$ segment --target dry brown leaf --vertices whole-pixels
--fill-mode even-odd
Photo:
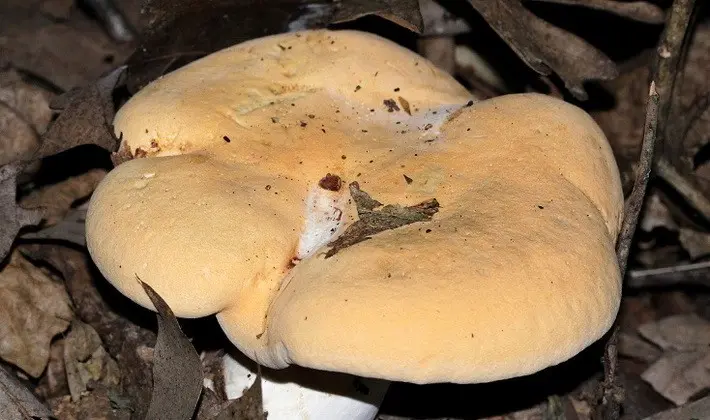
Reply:
[[[21,159],[25,159],[29,158],[39,145],[39,139],[38,135],[30,123],[25,120],[17,111],[0,100],[0,166],[8,164]]]
[[[51,398],[64,396],[69,394],[67,379],[64,360],[64,338],[57,338],[51,342],[49,360],[47,366],[34,391],[45,401]]]
[[[91,260],[86,251],[50,244],[31,244],[20,246],[21,251],[31,259],[43,261],[51,265],[60,272],[73,303],[77,317],[92,326],[99,334],[107,351],[119,361],[122,373],[121,394],[112,392],[110,397],[116,411],[110,412],[94,409],[94,405],[109,407],[108,402],[101,400],[100,396],[106,397],[106,393],[99,389],[95,390],[75,404],[71,401],[53,400],[58,410],[63,410],[70,419],[74,412],[101,413],[101,416],[94,417],[87,414],[83,418],[99,419],[105,415],[111,418],[127,418],[125,413],[132,414],[138,419],[144,419],[149,401],[152,382],[152,359],[144,357],[143,349],[154,346],[155,334],[147,328],[138,325],[117,312],[118,308],[108,304],[106,296],[97,289],[97,283],[101,282],[92,269]]]
[[[9,262],[0,273],[0,317],[3,321],[0,325],[0,358],[19,367],[33,377],[41,376],[49,359],[50,343],[53,337],[67,329],[73,316],[68,295],[63,286],[54,281],[41,270],[25,259],[19,252],[14,251]]]
[[[678,352],[671,352],[665,354],[642,374],[642,379],[650,384],[660,394],[677,405],[681,405],[687,402],[694,396],[710,388],[710,351]]]
[[[145,420],[178,419],[192,419],[203,387],[202,365],[198,354],[192,344],[182,331],[174,314],[165,301],[148,285],[137,278],[156,309],[158,322],[158,335],[153,357],[153,388],[147,414]]]
[[[39,88],[24,82],[18,73],[12,69],[5,71],[0,71],[0,166],[22,159],[28,158],[39,147],[39,140],[38,133],[44,132],[51,119],[52,115],[49,105],[50,94]]]
[[[613,61],[586,41],[549,23],[535,15],[523,6],[519,0],[468,0],[494,30],[530,68],[543,75],[548,75],[554,71],[564,82],[567,89],[577,98],[586,100],[587,96],[582,83],[589,80],[609,80],[618,76],[618,71]]]
[[[111,152],[115,151],[118,146],[118,139],[113,135],[112,124],[115,113],[113,98],[114,89],[121,84],[125,71],[125,66],[121,66],[96,81],[81,88],[69,92],[56,99],[55,103],[62,108],[62,112],[41,138],[41,145],[34,157],[41,158],[53,155],[80,145],[89,144],[95,144]]]
[[[694,260],[700,257],[710,255],[710,234],[696,231],[692,229],[685,228],[681,228],[679,232],[679,239],[684,249],[689,253],[690,257]]]
[[[97,168],[55,184],[47,186],[33,191],[20,200],[20,205],[29,208],[41,207],[44,209],[43,218],[43,226],[51,226],[60,222],[68,213],[76,201],[88,197],[93,191],[106,174],[106,170]]]
[[[639,333],[647,339],[656,344],[664,350],[664,354],[642,374],[642,379],[647,382],[658,392],[666,398],[678,405],[684,404],[694,396],[710,388],[710,322],[694,314],[688,314],[668,317],[656,322],[645,324],[639,327]]]
[[[639,327],[639,333],[645,338],[665,350],[692,351],[710,347],[710,322],[702,318],[695,314],[685,314],[667,317],[655,322],[648,323]]]
[[[52,414],[49,409],[45,406],[24,386],[3,367],[0,365],[0,411],[3,420],[26,420],[31,418],[36,419],[46,419],[50,418]]]
[[[130,52],[132,46],[115,44],[101,27],[78,8],[71,9],[65,21],[57,21],[56,18],[38,13],[29,13],[15,2],[0,2],[0,67],[10,66],[25,70],[49,82],[64,91],[87,84],[109,71],[124,59]]]
[[[661,350],[657,347],[637,336],[638,335],[621,332],[619,335],[618,350],[620,355],[645,362],[650,363],[656,361],[661,355]]]
[[[64,352],[63,356],[65,364],[67,379],[72,400],[76,402],[81,398],[82,394],[86,392],[90,383],[93,387],[96,383],[100,383],[110,389],[117,386],[120,380],[120,370],[117,364],[106,351],[97,332],[89,325],[75,319],[72,323],[71,328],[65,339]]]
[[[6,257],[9,252],[17,234],[22,227],[38,224],[42,217],[41,210],[37,209],[26,209],[21,207],[16,203],[17,183],[17,177],[22,169],[22,165],[18,164],[9,164],[4,166],[0,166],[0,261]]]
[[[27,121],[40,134],[44,133],[52,118],[52,112],[48,104],[53,96],[50,92],[36,86],[25,82],[17,71],[11,69],[6,71],[0,72],[0,100],[13,109]]]

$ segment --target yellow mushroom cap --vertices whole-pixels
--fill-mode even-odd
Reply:
[[[268,367],[283,367],[291,364],[408,382],[484,382],[532,373],[570,358],[609,330],[618,309],[621,283],[614,248],[622,217],[623,199],[618,171],[604,134],[585,112],[562,101],[537,94],[509,95],[471,104],[468,91],[420,56],[376,36],[359,32],[319,30],[277,35],[246,42],[203,58],[156,81],[134,96],[116,115],[115,130],[124,137],[123,149],[138,157],[112,170],[93,195],[87,219],[87,245],[99,269],[120,291],[143,306],[153,308],[136,280],[136,275],[153,287],[179,316],[195,317],[216,314],[225,332],[241,351]],[[435,197],[441,207],[431,220],[383,232],[325,259],[326,245],[358,217],[346,185],[353,181],[382,204],[413,205]]]

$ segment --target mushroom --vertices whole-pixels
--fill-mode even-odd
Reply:
[[[373,396],[316,388],[312,406],[301,408],[311,418],[333,418],[318,403],[339,395],[337,418],[373,419],[388,381],[476,383],[527,375],[565,361],[602,336],[610,328],[619,306],[621,283],[614,248],[622,217],[623,199],[618,170],[605,136],[588,114],[566,102],[539,94],[513,94],[478,102],[461,85],[423,58],[387,40],[364,32],[316,30],[275,35],[245,42],[200,59],[149,84],[120,109],[114,121],[116,134],[122,137],[121,153],[131,158],[110,171],[93,194],[87,216],[87,246],[101,273],[122,293],[144,307],[155,309],[136,279],[136,275],[157,291],[179,317],[216,316],[227,336],[242,354],[267,368],[264,391],[270,419],[287,418],[294,385],[305,395],[315,391],[302,378],[311,374],[372,378]],[[381,215],[398,220],[385,228],[360,230],[363,236],[338,247],[337,242]],[[426,218],[404,222],[391,212],[420,208],[423,202],[438,205]],[[254,370],[238,357],[224,363],[242,380]],[[278,368],[294,372],[285,383]],[[353,403],[351,411],[340,404],[348,400]]]

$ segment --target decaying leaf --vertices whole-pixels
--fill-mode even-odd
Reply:
[[[553,71],[563,80],[567,89],[577,98],[586,100],[587,96],[582,83],[589,80],[607,80],[615,78],[618,74],[616,66],[612,60],[581,38],[552,25],[535,15],[524,7],[519,0],[467,0],[476,9],[496,32],[528,66],[540,74],[548,75]]]
[[[117,364],[106,351],[97,332],[89,325],[75,319],[72,323],[71,328],[65,339],[63,356],[65,364],[67,379],[72,400],[77,402],[83,393],[87,391],[87,384],[101,383],[109,388],[118,385],[120,378],[120,371]]]
[[[420,33],[424,30],[424,25],[418,0],[342,0],[336,2],[335,12],[331,20],[334,23],[348,21],[369,15],[376,15],[391,21],[416,33]]]
[[[383,204],[373,199],[365,192],[360,189],[358,182],[352,182],[349,186],[351,195],[357,207],[359,219],[348,227],[342,235],[327,245],[332,248],[326,252],[325,258],[329,258],[336,254],[343,249],[368,239],[378,233],[418,222],[428,221],[438,212],[439,204],[436,199],[428,200],[413,206],[387,205],[378,210]]]
[[[162,298],[148,285],[138,279],[158,312],[158,335],[153,357],[153,372],[154,384],[146,420],[175,419],[191,419],[200,396],[203,384],[203,378],[201,361],[194,347],[182,331],[172,311]]]
[[[73,90],[58,98],[57,103],[61,102],[63,110],[59,116],[50,126],[48,130],[42,137],[42,143],[35,157],[40,158],[53,155],[80,145],[89,144],[95,144],[113,152],[118,148],[118,142],[113,133],[112,124],[115,113],[113,98],[114,89],[121,83],[125,70],[125,65],[116,69],[96,82],[80,89]]]
[[[34,418],[49,419],[52,415],[51,411],[45,406],[24,386],[3,367],[0,365],[0,410],[3,420],[26,420]]]
[[[76,176],[72,177],[58,183],[46,186],[31,192],[20,200],[20,205],[29,208],[41,207],[44,209],[43,218],[43,226],[50,226],[55,225],[65,218],[75,202],[89,196],[106,174],[106,170],[97,168]]]
[[[6,165],[0,167],[0,260],[4,259],[8,254],[15,239],[20,229],[26,226],[35,225],[39,223],[42,217],[42,213],[40,209],[26,209],[19,206],[16,202],[16,197],[17,189],[16,180],[23,167],[22,164],[14,163]]]
[[[710,255],[710,234],[696,231],[692,229],[684,228],[679,229],[679,239],[684,249],[689,253],[690,257],[694,260],[700,257]]]
[[[73,316],[68,295],[63,286],[54,281],[38,268],[25,259],[19,252],[15,251],[11,256],[10,260],[0,273],[0,346],[0,358],[19,367],[33,377],[41,376],[49,359],[50,342],[53,337],[67,329]]]
[[[642,325],[639,329],[640,334],[663,349],[665,353],[642,374],[642,379],[647,382],[658,392],[666,398],[678,405],[684,404],[693,397],[710,388],[710,323],[694,314],[673,316],[651,323]]]

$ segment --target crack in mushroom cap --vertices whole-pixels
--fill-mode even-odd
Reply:
[[[164,77],[137,94],[116,116],[116,126],[129,150],[160,143],[147,157],[126,162],[110,172],[93,195],[87,219],[87,245],[100,270],[120,291],[143,306],[152,307],[135,280],[135,274],[153,287],[180,317],[214,315],[239,350],[268,367],[284,367],[290,364],[409,382],[484,382],[532,373],[570,358],[608,331],[618,309],[621,285],[614,248],[622,217],[623,200],[617,167],[604,134],[585,112],[559,100],[536,94],[508,95],[465,106],[471,97],[460,85],[419,56],[373,35],[349,31],[307,31],[252,40],[210,56]],[[361,188],[383,204],[413,205],[435,197],[442,207],[432,220],[382,232],[325,260],[325,246],[294,263],[302,237],[314,238],[307,203],[316,203],[334,237],[358,216],[345,188],[323,191],[321,199],[312,195],[325,175],[336,175],[346,183],[357,180]],[[299,88],[276,100],[263,89],[273,72],[288,75]],[[413,115],[381,105],[392,93],[405,95]],[[333,41],[341,47],[336,53],[323,46]],[[341,87],[358,79],[360,90]],[[262,68],[260,57],[265,50],[270,64]],[[333,225],[335,208],[342,223]]]

